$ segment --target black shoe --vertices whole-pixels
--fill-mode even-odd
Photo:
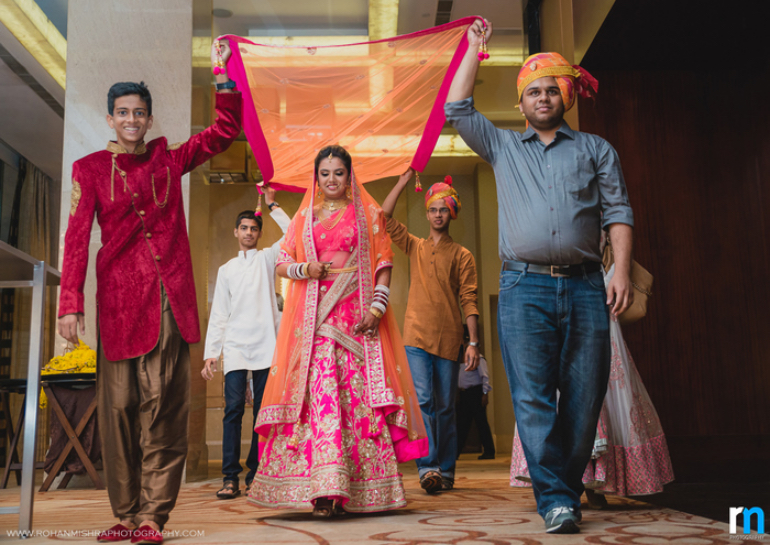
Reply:
[[[424,476],[420,478],[420,484],[423,489],[429,494],[435,494],[442,489],[442,479],[440,473],[433,471],[428,471]]]
[[[495,455],[494,453],[490,454],[486,453],[484,453],[479,456],[478,457],[479,460],[486,460],[495,459]]]

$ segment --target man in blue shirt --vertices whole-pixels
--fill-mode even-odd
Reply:
[[[499,250],[502,263],[498,309],[499,338],[523,448],[530,470],[539,513],[544,519],[548,533],[579,533],[580,497],[584,489],[581,477],[590,458],[598,416],[607,387],[610,363],[609,312],[620,315],[634,300],[630,279],[633,219],[617,153],[607,142],[596,136],[572,130],[562,116],[575,103],[576,95],[598,85],[586,71],[572,66],[558,53],[541,53],[526,60],[518,78],[519,107],[529,126],[524,133],[498,129],[474,108],[472,95],[479,63],[477,51],[493,30],[487,21],[476,20],[467,33],[469,47],[454,78],[445,107],[446,116],[469,146],[494,168],[497,185],[499,216]],[[600,229],[608,229],[615,254],[616,273],[605,291],[601,268]]]

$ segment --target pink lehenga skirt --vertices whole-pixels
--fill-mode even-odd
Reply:
[[[664,485],[675,480],[666,441],[659,418],[646,390],[622,335],[622,331],[616,318],[611,317],[610,328],[612,358],[608,389],[600,415],[592,457],[583,476],[585,486],[597,492],[622,496],[648,495],[661,492]],[[510,474],[510,485],[520,487],[530,486],[531,481],[518,432],[514,434]]]
[[[257,505],[274,508],[311,508],[316,498],[330,498],[340,501],[347,512],[371,512],[395,509],[406,505],[405,494],[390,433],[381,409],[370,409],[366,403],[367,371],[364,360],[334,339],[333,330],[351,331],[355,323],[354,316],[359,315],[357,290],[335,306],[324,323],[333,327],[320,329],[330,336],[317,335],[314,340],[307,389],[299,420],[296,424],[279,424],[271,427],[249,499]]]

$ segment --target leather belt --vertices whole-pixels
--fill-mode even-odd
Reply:
[[[503,271],[515,271],[546,275],[559,278],[564,277],[581,276],[601,270],[601,263],[595,262],[586,262],[582,264],[574,265],[543,265],[529,264],[521,262],[507,260],[503,262]]]

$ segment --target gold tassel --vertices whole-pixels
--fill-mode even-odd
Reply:
[[[260,192],[258,195],[258,201],[257,206],[255,210],[255,216],[261,216],[262,214],[262,196]]]
[[[262,196],[263,192],[261,186],[263,182],[256,183],[256,187],[258,195],[258,199],[257,206],[255,210],[255,216],[262,216]]]
[[[419,172],[416,172],[415,187],[415,191],[418,192],[422,192],[422,185],[421,185]]]

